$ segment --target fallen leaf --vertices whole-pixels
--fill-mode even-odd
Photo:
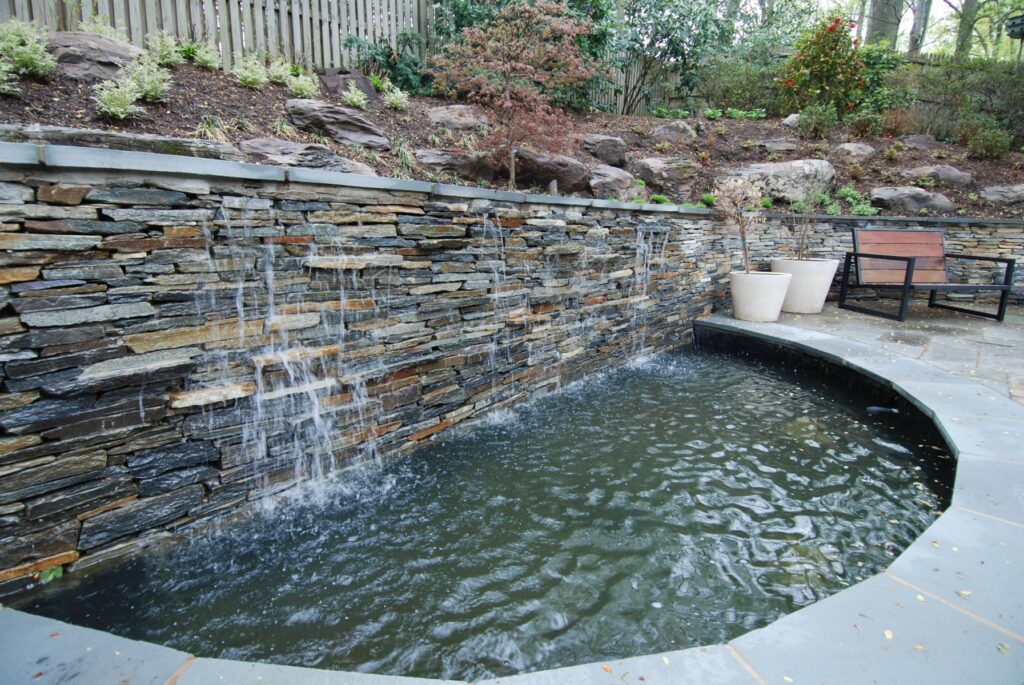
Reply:
[[[601,668],[607,673],[609,673],[609,674],[613,672],[613,669],[609,666],[607,664],[603,664]]]
[[[955,591],[957,595],[963,598],[969,598],[972,594],[972,592],[968,590],[963,590],[959,591]]]
[[[999,652],[1004,655],[1008,655],[1010,650],[1008,646],[1002,643],[998,643],[996,647]]]
[[[54,638],[58,636],[59,634],[59,632],[53,631],[55,632],[51,632],[49,636],[50,638]]]
[[[931,543],[933,547],[938,548],[940,547],[940,544],[938,540],[932,540]]]
[[[893,632],[890,630],[885,630],[884,633],[885,638],[890,640],[893,639]]]
[[[788,683],[793,683],[794,681],[794,679],[788,676],[783,676],[783,680]]]
[[[917,601],[922,603],[925,601],[925,597],[921,594],[917,594],[916,597]]]
[[[913,649],[918,652],[923,652],[924,650],[924,646],[920,644],[916,644]]]
[[[670,663],[669,659],[668,658],[663,656],[662,659],[662,660],[665,665],[669,665]]]

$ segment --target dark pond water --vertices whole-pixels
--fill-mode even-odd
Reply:
[[[691,352],[665,356],[578,385],[419,451],[404,462],[327,489],[326,504],[307,488],[299,501],[279,501],[274,509],[195,537],[163,553],[51,584],[20,607],[29,611],[210,656],[383,673],[472,679],[713,643],[730,639],[878,572],[931,522],[945,501],[950,461],[909,432],[910,417],[869,415],[858,401],[794,376],[731,358]]]

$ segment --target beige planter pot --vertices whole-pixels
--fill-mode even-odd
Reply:
[[[772,259],[771,264],[772,272],[792,274],[791,283],[782,306],[784,312],[814,314],[821,312],[839,264],[839,259],[810,259],[806,260],[784,259]]]
[[[733,309],[733,316],[738,319],[757,322],[770,322],[778,319],[792,276],[787,273],[757,272],[731,272],[730,281]]]

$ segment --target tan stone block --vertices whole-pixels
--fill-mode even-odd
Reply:
[[[39,201],[47,203],[65,205],[79,205],[91,188],[84,186],[77,186],[57,184],[58,185],[45,185],[38,188],[37,195]]]

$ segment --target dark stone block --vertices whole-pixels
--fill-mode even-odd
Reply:
[[[58,456],[54,461],[17,471],[0,479],[0,503],[5,503],[22,500],[28,497],[59,489],[80,482],[97,477],[107,465],[106,453],[102,451],[94,451],[83,454]]]
[[[40,497],[26,501],[25,515],[29,519],[37,519],[59,513],[70,517],[101,505],[105,502],[123,498],[136,494],[139,490],[137,485],[133,482],[128,470],[123,467],[109,467],[101,478],[50,493]]]
[[[147,497],[178,489],[185,486],[217,478],[220,472],[216,469],[206,466],[197,466],[184,469],[167,472],[153,478],[140,479],[138,487],[140,496]]]
[[[94,341],[102,339],[106,334],[103,326],[82,326],[70,328],[31,331],[19,337],[12,347],[19,349],[32,349]]]
[[[11,301],[12,308],[18,313],[79,308],[100,305],[106,302],[106,293],[96,293],[97,294],[74,295],[45,297],[19,298]]]
[[[128,348],[120,341],[114,339],[107,342],[105,347],[76,353],[29,360],[24,360],[8,362],[5,367],[5,371],[10,378],[20,378],[53,373],[64,369],[75,368],[118,357],[128,354]]]
[[[91,190],[86,196],[86,200],[91,201],[130,205],[162,205],[166,206],[183,205],[188,203],[188,196],[181,192],[148,188],[120,188],[112,187]]]
[[[188,510],[202,502],[204,495],[203,485],[191,485],[184,488],[153,497],[140,499],[117,509],[99,514],[84,521],[78,547],[86,551],[125,536],[152,528],[184,516]]]
[[[25,562],[75,550],[79,532],[79,525],[77,520],[71,520],[52,527],[39,530],[21,536],[0,536],[0,568],[8,568]]]
[[[136,478],[153,478],[172,470],[215,462],[219,459],[220,453],[213,444],[207,441],[191,441],[144,451],[128,457],[126,464]]]
[[[132,221],[105,221],[69,219],[49,221],[26,221],[26,229],[52,233],[70,233],[96,235],[116,235],[142,233],[146,228],[144,224]]]
[[[330,205],[324,202],[310,201],[302,201],[282,200],[277,203],[278,207],[281,211],[324,211],[330,209]]]
[[[86,281],[66,279],[67,280],[44,280],[16,283],[11,285],[11,293],[22,293],[49,289],[71,287],[75,286],[86,285]]]

